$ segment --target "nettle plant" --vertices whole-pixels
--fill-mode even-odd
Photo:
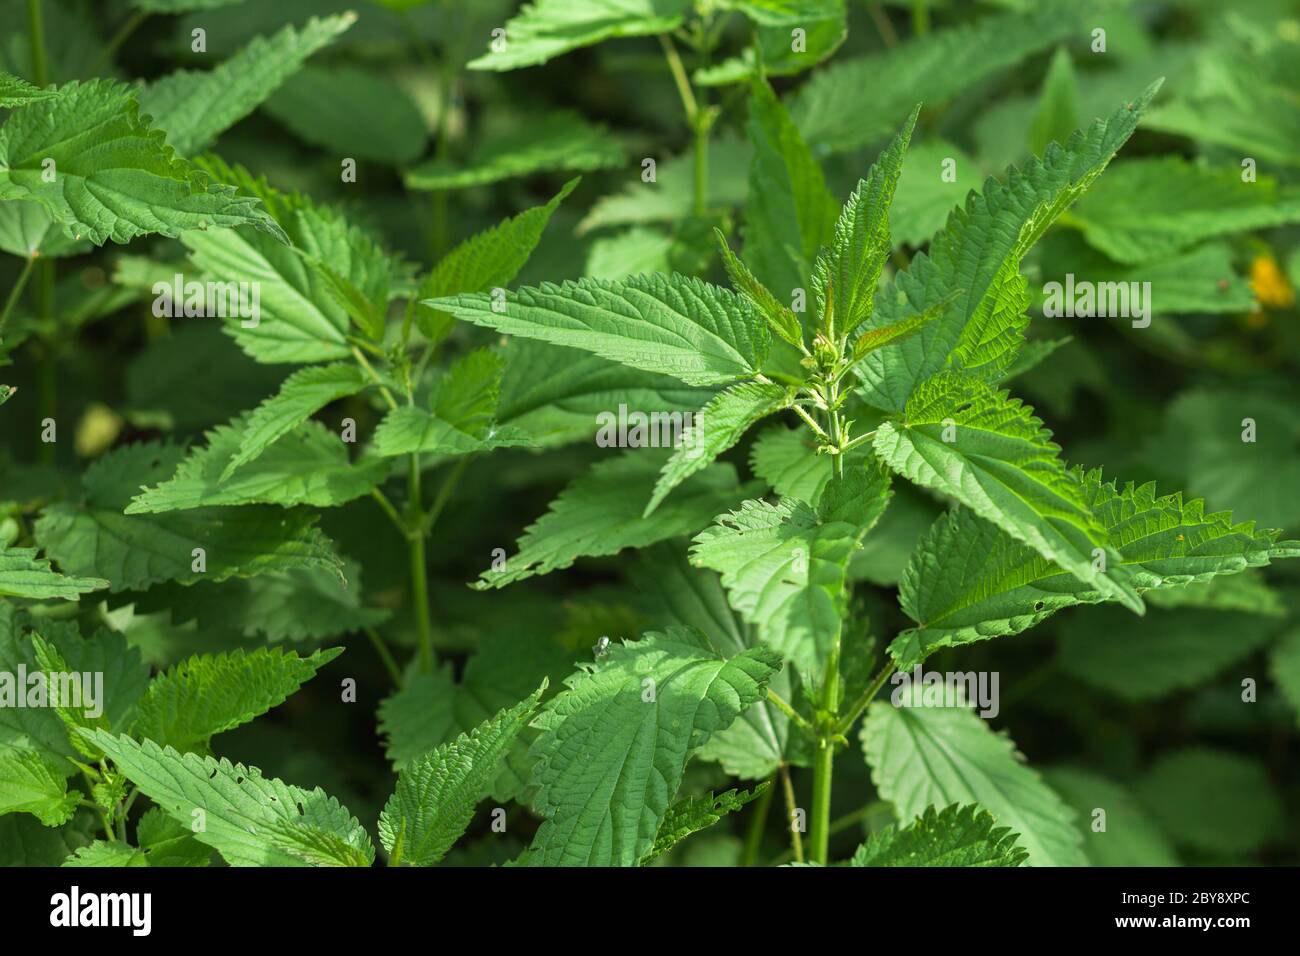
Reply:
[[[53,357],[76,326],[167,289],[170,315],[198,275],[193,312],[211,318],[213,288],[241,302],[218,313],[225,331],[260,367],[297,367],[197,445],[155,439],[120,445],[97,459],[68,493],[14,486],[0,535],[0,809],[44,824],[12,841],[34,858],[86,865],[234,865],[371,865],[381,844],[389,865],[432,865],[444,860],[490,796],[490,842],[506,830],[507,802],[531,806],[537,832],[499,860],[532,865],[642,865],[753,802],[746,861],[755,861],[770,805],[784,803],[792,861],[829,864],[834,767],[856,729],[878,795],[896,814],[850,857],[855,866],[1084,864],[1074,812],[963,700],[936,707],[922,684],[891,704],[876,699],[893,675],[918,669],[932,652],[1019,633],[1070,606],[1114,601],[1141,613],[1144,592],[1177,589],[1300,553],[1300,545],[1173,495],[1068,466],[1034,412],[1000,386],[1047,354],[1025,344],[1031,297],[1021,261],[1129,139],[1155,88],[968,196],[922,253],[890,270],[889,212],[918,113],[912,115],[841,207],[799,128],[760,73],[793,74],[830,54],[844,37],[844,6],[832,2],[805,55],[789,48],[790,11],[740,0],[698,7],[745,10],[761,25],[753,51],[696,72],[695,83],[745,83],[752,162],[741,252],[718,230],[718,252],[733,289],[671,271],[509,289],[574,185],[417,267],[393,254],[348,212],[284,189],[205,151],[310,56],[351,27],[353,16],[326,17],[255,41],[215,70],[173,73],[138,89],[106,78],[50,85],[33,8],[33,83],[0,73],[0,247],[25,261],[0,317],[0,355],[32,357],[52,381]],[[510,627],[483,639],[459,676],[439,656],[429,593],[429,546],[472,460],[591,436],[593,410],[646,406],[670,395],[694,413],[675,447],[614,452],[576,477],[512,549],[493,548],[475,588],[488,593],[591,559],[636,550],[626,576],[644,606],[625,632],[590,639],[620,620],[608,607],[559,642],[531,641],[517,604]],[[396,779],[374,829],[321,789],[307,790],[214,754],[213,739],[280,706],[343,652],[259,647],[193,654],[154,675],[144,654],[152,611],[167,611],[189,640],[223,631],[272,643],[365,635],[395,688],[379,705],[379,727]],[[951,505],[921,540],[900,578],[899,604],[914,624],[878,647],[850,570],[902,480]],[[383,632],[392,610],[361,601],[358,568],[321,529],[320,514],[349,512],[370,502],[397,533],[409,568],[410,660],[399,664]],[[601,40],[607,31],[572,4],[545,0],[527,8],[475,67],[503,71]],[[719,113],[698,101],[669,35],[695,5],[671,0],[621,32],[660,37],[691,128],[693,230],[709,217],[707,137]],[[108,298],[66,313],[54,262],[151,235],[180,243],[119,261]],[[814,107],[823,143],[879,141],[890,131],[857,125],[853,109]],[[440,155],[406,174],[407,188],[441,190],[500,171],[460,170]],[[705,793],[685,784],[691,761],[717,763],[737,786]],[[1066,24],[1056,3],[1016,36],[1026,50]],[[762,420],[747,482],[723,459]],[[719,37],[706,16],[683,39],[709,54]],[[790,771],[811,767],[811,804],[801,803]],[[256,283],[257,309],[244,309],[239,283]],[[342,703],[374,698],[343,679]],[[1006,30],[978,34],[981,56]],[[30,280],[35,307],[18,305]]]

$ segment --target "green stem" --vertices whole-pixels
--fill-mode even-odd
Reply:
[[[768,787],[758,799],[751,814],[741,862],[741,867],[752,867],[756,863],[769,813],[776,789],[776,774],[768,782]]]
[[[41,0],[28,0],[28,18],[33,80],[36,86],[44,89],[49,83]]]
[[[810,734],[815,732],[811,724],[777,693],[769,689],[767,693],[767,698],[773,704],[801,729]]]
[[[150,16],[149,12],[141,10],[128,19],[109,41],[91,68],[86,72],[86,76],[94,77],[110,60],[117,51],[142,24]]]
[[[860,697],[856,700],[845,717],[835,728],[836,733],[842,735],[846,734],[873,699],[886,680],[895,669],[895,664],[891,661],[883,667]]]
[[[697,217],[703,217],[707,209],[708,142],[713,119],[711,112],[700,107],[677,49],[669,34],[660,34],[659,39],[693,135],[693,214]]]
[[[400,668],[386,643],[374,628],[366,628],[365,632],[393,681],[400,690],[404,683]]]
[[[826,732],[826,726],[833,726],[839,690],[839,648],[837,639],[828,657],[824,682],[822,705],[827,715],[816,743],[813,767],[813,793],[810,817],[810,857],[813,861],[825,866],[828,856],[830,811],[835,742],[833,733]]]
[[[693,208],[694,215],[698,218],[704,217],[707,211],[709,123],[698,116],[694,128],[693,147],[694,151],[693,164],[694,175]]]
[[[0,314],[0,333],[2,333],[5,325],[23,290],[32,272],[36,259],[32,257],[27,259],[21,272],[7,299],[3,310]]]
[[[409,459],[408,478],[408,520],[411,531],[409,538],[410,570],[413,600],[417,626],[419,663],[422,670],[429,671],[433,665],[431,622],[428,593],[425,536],[421,528],[423,520],[420,485],[420,462],[418,454],[412,454]]]
[[[386,495],[380,489],[376,488],[371,491],[372,496],[402,535],[406,536],[408,532],[406,523]]]
[[[58,402],[57,397],[56,344],[54,309],[54,262],[44,259],[38,267],[37,300],[38,320],[43,330],[40,341],[40,353],[38,363],[38,388],[40,420],[51,419],[57,421]],[[55,442],[42,442],[39,449],[41,463],[51,465],[55,460]]]
[[[786,827],[790,834],[792,849],[795,861],[804,863],[804,856],[801,833],[794,826],[795,813],[797,809],[796,800],[787,764],[781,764],[779,769],[787,812]]]
[[[928,34],[930,29],[930,23],[929,0],[914,0],[912,11],[913,32],[915,36],[922,37]]]

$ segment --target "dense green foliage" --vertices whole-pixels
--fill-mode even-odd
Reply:
[[[985,0],[979,3],[834,0],[0,0],[0,864],[90,866],[648,865],[1039,866],[1300,863],[1300,570],[1300,350],[1300,5],[1286,0]]]

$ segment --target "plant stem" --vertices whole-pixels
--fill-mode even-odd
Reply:
[[[400,669],[386,643],[374,628],[366,628],[365,632],[370,640],[382,662],[392,678],[396,686],[400,689],[404,683]]]
[[[801,834],[794,824],[797,806],[788,766],[782,763],[779,768],[787,811],[786,826],[790,834],[791,841],[794,858],[797,862],[804,862],[804,857]]]
[[[408,529],[405,522],[387,496],[380,489],[376,488],[371,491],[372,496],[402,535],[406,536]]]
[[[811,724],[777,693],[770,689],[766,692],[768,700],[772,703],[800,728],[810,734],[815,732]]]
[[[705,216],[707,205],[708,144],[713,117],[709,112],[700,108],[678,51],[670,36],[661,33],[659,39],[675,85],[683,105],[687,120],[693,135],[693,167],[694,171],[693,188],[693,214],[697,217]]]
[[[49,84],[41,0],[28,0],[28,19],[33,79],[36,86],[44,88]]]
[[[55,358],[56,343],[54,308],[54,262],[42,259],[37,270],[37,319],[41,323],[40,352],[38,367],[40,420],[57,420],[57,380]],[[40,446],[40,459],[43,464],[53,464],[55,460],[55,442],[42,442]]]
[[[772,803],[776,789],[776,774],[769,778],[767,790],[759,797],[751,814],[741,862],[741,867],[751,867],[755,865]]]
[[[928,34],[930,26],[929,0],[914,0],[912,11],[913,32],[916,37],[922,37]]]
[[[898,45],[899,39],[897,34],[882,7],[880,3],[874,1],[867,4],[870,15],[887,48],[892,48]]]
[[[27,259],[21,272],[7,299],[3,310],[0,314],[0,333],[2,333],[5,325],[23,290],[29,278],[36,260],[34,256]]]
[[[418,453],[410,455],[408,471],[408,506],[410,569],[413,602],[417,625],[418,645],[418,657],[421,669],[425,671],[431,670],[433,663],[431,621],[428,597],[425,536],[421,527],[423,520],[420,486],[420,462]]]
[[[846,734],[873,699],[885,681],[896,668],[892,660],[883,667],[860,697],[854,703],[845,717],[835,728],[836,733],[842,735]]]
[[[102,68],[106,66],[115,53],[149,16],[149,12],[141,10],[137,12],[124,23],[108,42],[95,62],[85,75],[93,77],[99,73]]]
[[[822,865],[827,864],[833,769],[835,743],[832,733],[827,733],[827,727],[833,725],[839,692],[839,642],[838,637],[828,657],[824,681],[822,705],[827,716],[817,739],[813,767],[813,793],[810,817],[810,856],[813,861]]]
[[[355,344],[351,346],[351,352],[356,360],[379,387],[382,395],[390,409],[397,409],[397,403],[391,392],[360,349]]]

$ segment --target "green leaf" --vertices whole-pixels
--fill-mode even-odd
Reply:
[[[711,636],[711,643],[728,657],[759,645],[756,630],[739,620],[728,604],[726,593],[717,574],[690,565],[684,550],[676,544],[663,543],[641,551],[630,576],[645,599],[645,617],[659,627],[684,626]],[[747,709],[740,719],[724,730],[715,733],[696,755],[702,760],[718,761],[729,775],[745,780],[768,779],[782,763],[805,765],[802,738],[790,736],[790,719],[766,698]],[[769,688],[786,700],[794,699],[793,677],[786,669],[770,680]]]
[[[508,364],[503,376],[497,412],[500,423],[518,428],[530,435],[538,446],[545,447],[580,441],[592,442],[598,430],[599,415],[625,404],[630,408],[655,409],[667,413],[696,410],[713,395],[713,390],[692,388],[671,377],[626,367],[585,352],[525,339],[514,339],[504,351]]]
[[[846,575],[850,558],[888,503],[890,485],[886,476],[857,467],[829,487],[816,510],[798,499],[784,498],[775,506],[763,501],[745,501],[738,511],[719,517],[717,524],[693,538],[691,562],[720,572],[734,608],[759,630],[762,640],[803,671],[813,671],[837,642],[847,609]]]
[[[425,306],[450,312],[457,317],[503,333],[582,349],[635,368],[672,375],[691,385],[720,385],[758,372],[771,343],[765,326],[746,304],[729,291],[689,276],[650,274],[615,282],[589,279],[524,288],[499,298],[481,294],[451,296],[425,301]]]
[[[1204,496],[1210,506],[1221,508],[1230,505],[1268,527],[1300,529],[1300,498],[1292,490],[1300,485],[1300,460],[1294,452],[1300,440],[1300,422],[1294,414],[1294,402],[1289,392],[1238,386],[1197,387],[1179,394],[1164,409],[1161,431],[1150,439],[1145,457],[1162,472],[1185,476],[1188,492]]]
[[[266,102],[265,111],[307,143],[325,150],[338,161],[344,157],[368,160],[394,167],[417,159],[423,151],[429,135],[424,117],[404,88],[395,81],[371,70],[334,63],[328,66],[308,65],[289,78]]]
[[[754,423],[791,406],[796,394],[794,389],[766,382],[749,382],[737,383],[716,396],[705,407],[694,414],[662,472],[645,510],[647,517],[657,509],[671,491],[692,475],[705,468],[722,453],[737,443]]]
[[[996,822],[1015,832],[1032,866],[1080,866],[1086,863],[1073,813],[1036,773],[1025,764],[1008,737],[994,732],[967,707],[893,706],[884,702],[872,703],[860,732],[863,749],[880,797],[893,803],[900,820],[918,816],[931,806],[946,806],[953,803],[977,803],[992,814]]]
[[[1228,148],[1230,155],[1257,159],[1260,164],[1278,164],[1294,168],[1300,165],[1300,121],[1294,103],[1295,42],[1277,35],[1262,42],[1235,42],[1229,45],[1200,44],[1190,83],[1183,84],[1174,98],[1152,111],[1144,124],[1152,129],[1187,137],[1207,145]]]
[[[125,509],[125,514],[148,514],[215,506],[271,504],[287,507],[304,504],[319,507],[335,507],[368,493],[388,477],[390,464],[377,458],[365,458],[353,464],[348,458],[347,446],[339,435],[320,422],[306,420],[289,430],[254,461],[238,468],[227,480],[222,477],[248,440],[249,416],[241,416],[227,426],[221,426],[207,433],[208,446],[191,450],[171,478],[136,495]]]
[[[348,584],[343,584],[337,574],[317,569],[271,570],[247,579],[211,585],[158,585],[134,602],[137,613],[169,611],[173,625],[195,620],[200,631],[235,633],[251,638],[262,637],[272,643],[322,640],[377,626],[389,617],[388,611],[362,604],[361,569],[355,562],[345,561],[342,569]]]
[[[949,495],[1084,582],[1140,614],[1144,607],[1108,538],[1106,530],[1090,508],[1079,475],[1068,471],[1057,455],[1059,448],[1028,406],[968,376],[943,372],[921,385],[909,401],[902,421],[881,424],[872,445],[879,459],[913,482]]]
[[[140,109],[153,118],[154,124],[167,132],[167,143],[181,155],[190,156],[211,146],[220,134],[248,116],[313,55],[351,27],[357,16],[350,12],[336,16],[313,18],[300,30],[287,25],[272,37],[256,37],[249,45],[210,71],[177,71],[152,82],[139,93]]]
[[[1286,633],[1274,644],[1269,657],[1269,674],[1300,720],[1300,630],[1292,629]]]
[[[1084,841],[1084,849],[1092,866],[1177,866],[1180,862],[1165,837],[1128,789],[1090,771],[1069,767],[1045,769],[1043,775],[1047,783],[1076,811]],[[1097,815],[1097,810],[1104,811],[1104,818]]]
[[[379,820],[380,839],[395,865],[398,861],[414,866],[430,866],[439,862],[468,826],[477,803],[490,789],[501,762],[518,735],[531,718],[546,687],[545,682],[531,696],[405,767],[399,774],[396,790],[385,806]]]
[[[870,169],[865,179],[860,179],[834,224],[834,235],[827,250],[817,257],[812,281],[824,325],[834,329],[838,336],[850,334],[871,315],[879,279],[892,245],[889,230],[889,211],[899,179],[903,162],[920,109],[918,105],[899,132]]]
[[[1029,132],[1029,149],[1035,155],[1043,154],[1051,142],[1064,142],[1078,125],[1079,119],[1078,91],[1071,58],[1067,47],[1057,47],[1043,82],[1037,107]]]
[[[242,169],[209,158],[203,168],[222,181],[260,198],[269,207],[293,244],[291,248],[249,228],[186,233],[182,239],[191,254],[191,260],[207,281],[257,283],[259,314],[256,319],[225,316],[223,326],[247,354],[261,363],[308,363],[351,358],[347,337],[350,316],[325,270],[326,266],[358,288],[373,290],[388,283],[386,274],[370,274],[386,266],[374,240],[329,207],[317,206],[297,196],[284,196]]]
[[[670,806],[664,816],[651,848],[641,860],[640,865],[645,866],[693,834],[712,826],[729,813],[739,810],[766,792],[772,783],[768,781],[748,791],[733,789],[716,794],[712,792],[679,800]]]
[[[768,26],[760,24],[755,33],[754,43],[738,55],[716,64],[697,69],[691,77],[696,86],[709,87],[749,81],[761,71],[764,76],[791,76],[809,70],[835,53],[847,38],[847,27],[843,3],[829,3],[816,12],[810,10],[797,21]],[[797,50],[792,42],[791,26],[805,30],[801,48]],[[761,53],[756,55],[756,46]]]
[[[173,819],[157,807],[153,807],[140,817],[136,831],[138,844],[148,864],[155,867],[191,867],[208,866],[211,861],[211,849],[195,839],[190,827]]]
[[[113,841],[97,840],[88,846],[79,848],[60,865],[64,867],[108,867],[115,868],[146,867],[150,864],[142,851],[121,841]]]
[[[71,746],[84,756],[94,760],[102,759],[102,754],[90,747],[80,733],[82,729],[110,728],[109,720],[103,713],[103,700],[96,700],[94,708],[88,695],[95,693],[93,674],[74,672],[58,650],[34,631],[30,638],[36,659],[41,671],[46,675],[48,704],[66,728]],[[63,676],[77,673],[77,682],[70,686],[64,683]],[[92,716],[92,709],[100,712]]]
[[[545,819],[522,862],[534,865],[636,865],[652,848],[692,753],[762,697],[767,683],[780,668],[780,659],[768,649],[753,648],[727,660],[720,657],[703,636],[690,629],[676,628],[627,644],[612,644],[603,656],[568,680],[566,689],[550,703],[534,723],[544,731],[534,745],[536,794],[533,806]]]
[[[1119,262],[1138,263],[1171,255],[1204,240],[1246,231],[1300,222],[1300,190],[1278,186],[1277,181],[1264,175],[1252,182],[1242,182],[1240,168],[1216,168],[1171,156],[1121,162],[1080,201],[1069,217],[1093,246]]]
[[[526,115],[504,132],[486,138],[474,147],[462,162],[435,158],[410,168],[402,177],[407,188],[415,190],[453,190],[486,185],[543,172],[586,172],[618,166],[623,162],[623,151],[605,127],[591,122],[571,111],[554,111],[543,115]]]
[[[469,63],[469,69],[502,71],[540,64],[575,49],[595,44],[612,37],[638,36],[669,33],[681,26],[685,14],[692,7],[691,0],[592,0],[576,5],[565,0],[535,0],[523,7],[517,15],[506,22],[504,43]]]
[[[1036,304],[1050,317],[1073,313],[1087,283],[1092,283],[1096,294],[1093,309],[1120,313],[1110,319],[1129,326],[1129,319],[1138,320],[1137,300],[1127,292],[1130,308],[1124,309],[1122,297],[1111,301],[1107,289],[1142,289],[1141,283],[1150,283],[1141,303],[1150,317],[1196,314],[1248,313],[1258,307],[1249,282],[1233,266],[1234,252],[1227,241],[1211,241],[1182,253],[1136,265],[1117,264],[1087,244],[1078,233],[1060,233],[1043,242],[1043,278],[1049,280],[1031,290]],[[1162,324],[1168,330],[1174,323]],[[1009,369],[1006,378],[1015,374]],[[1114,300],[1119,308],[1108,304]],[[1118,287],[1103,284],[1118,283]]]
[[[823,490],[832,477],[834,466],[833,457],[819,452],[820,442],[804,428],[793,429],[777,426],[765,430],[752,445],[750,460],[751,469],[780,496],[802,500],[815,507],[819,501]],[[846,465],[858,464],[863,460],[864,450],[860,445],[846,454]]]
[[[283,235],[255,198],[237,195],[231,187],[212,183],[206,175],[163,143],[163,133],[148,126],[130,88],[109,79],[63,85],[54,98],[37,102],[11,115],[0,130],[0,200],[25,199],[41,203],[62,226],[66,235],[101,245],[110,239],[121,244],[151,232],[174,238],[188,231],[247,224],[279,240]]]
[[[495,288],[504,288],[512,281],[535,249],[554,212],[581,180],[571,179],[546,205],[533,207],[467,239],[442,258],[420,285],[416,298],[422,300],[462,293],[489,292]],[[415,318],[422,332],[432,341],[440,341],[452,319],[446,313],[434,312],[419,304]]]
[[[984,18],[970,24],[911,39],[883,53],[843,59],[815,75],[800,91],[791,112],[804,136],[814,145],[836,151],[850,150],[883,139],[899,127],[918,100],[933,108],[1059,41],[1088,33],[1098,8],[1110,5],[1069,0],[1049,0],[1035,5],[1032,13],[1016,12]],[[863,90],[870,91],[870,110],[862,109]]]
[[[108,587],[110,582],[99,578],[84,578],[60,574],[52,569],[48,560],[37,558],[38,551],[34,548],[0,548],[0,595],[33,599],[60,599],[76,601],[80,595]]]
[[[49,556],[70,573],[106,578],[112,591],[142,590],[155,583],[172,580],[190,583],[251,576],[267,569],[316,568],[337,572],[341,565],[330,541],[315,526],[315,515],[265,506],[230,508],[200,508],[158,516],[126,515],[122,511],[142,486],[162,482],[173,475],[184,453],[178,448],[154,442],[120,447],[94,463],[82,477],[86,495],[79,504],[59,503],[45,508],[35,526],[35,538]],[[195,548],[205,551],[206,571],[195,570]]]
[[[715,233],[722,256],[724,267],[734,288],[764,319],[772,331],[791,345],[803,348],[803,335],[800,321],[791,309],[781,304],[767,288],[732,251],[723,233],[715,227]]]
[[[360,392],[369,382],[354,363],[338,363],[301,369],[286,379],[277,394],[264,401],[248,416],[241,438],[238,452],[227,462],[220,476],[221,481],[227,480],[242,466],[256,459],[276,441],[293,430],[331,402]]]
[[[1135,627],[1136,619],[1105,608],[1066,619],[1061,630],[1060,665],[1064,672],[1094,687],[1131,701],[1152,699],[1204,683],[1267,644],[1278,628],[1273,618],[1247,613],[1186,608],[1176,608],[1158,611]]]
[[[1240,856],[1283,837],[1286,831],[1283,808],[1265,766],[1255,759],[1208,747],[1191,747],[1163,755],[1136,784],[1137,795],[1150,816],[1176,844],[1212,853]]]
[[[792,296],[795,288],[805,288],[819,249],[832,238],[839,207],[827,187],[822,170],[780,101],[765,80],[757,79],[751,86],[747,133],[754,150],[750,166],[747,214],[743,230],[745,259],[758,278],[777,293]]]
[[[384,699],[379,708],[379,725],[388,758],[399,772],[431,751],[446,746],[530,694],[540,682],[557,685],[573,672],[575,652],[559,637],[544,628],[512,626],[508,631],[489,633],[468,660],[458,684],[453,678],[450,665],[432,671],[411,674],[402,689]],[[527,751],[537,732],[525,727],[505,757],[490,788],[491,797],[500,802],[518,798],[526,788],[532,764]]]
[[[0,604],[0,743],[0,754],[16,751],[34,751],[66,773],[73,772],[67,758],[77,759],[80,750],[70,744],[68,726],[91,720],[105,720],[110,726],[127,727],[134,718],[135,707],[149,680],[149,671],[136,648],[128,646],[122,633],[101,630],[84,640],[73,623],[40,618],[38,623],[45,638],[41,654],[37,649],[38,637],[28,631],[32,621],[9,604]],[[53,706],[54,683],[48,677],[39,697],[13,677],[25,670],[28,675],[36,673],[81,674],[82,708],[66,714]],[[15,706],[20,697],[39,706]],[[87,718],[86,711],[97,711],[97,718]],[[77,746],[86,747],[85,741],[78,735]],[[74,683],[68,689],[74,696],[77,690]]]
[[[672,224],[688,219],[693,215],[694,201],[693,187],[694,153],[686,152],[666,159],[657,165],[656,182],[646,184],[638,177],[619,191],[598,199],[578,225],[580,235],[590,230],[629,225],[658,223]],[[707,157],[706,181],[708,198],[712,204],[732,206],[744,203],[748,188],[748,172],[752,151],[747,142],[727,133],[722,133],[709,139],[705,153]]]
[[[910,144],[899,175],[893,202],[889,209],[890,232],[895,247],[925,245],[947,221],[953,209],[963,204],[968,193],[979,190],[981,185],[979,166],[965,151],[945,140],[932,139],[923,142]]]
[[[244,724],[283,702],[316,674],[319,669],[342,653],[342,647],[319,651],[305,658],[279,648],[258,648],[248,653],[238,650],[221,654],[192,656],[153,680],[139,705],[134,734],[184,753],[206,753],[212,736]]]
[[[885,326],[948,301],[941,319],[894,348],[873,354],[855,368],[864,382],[863,397],[871,404],[888,411],[901,411],[917,385],[947,366],[961,367],[974,359],[976,373],[997,380],[1012,362],[1022,337],[1026,289],[1018,270],[1023,257],[1049,227],[1092,183],[1134,130],[1143,111],[1158,88],[1158,83],[1105,120],[1096,120],[1087,131],[1077,131],[1063,147],[1053,143],[1042,159],[1031,159],[1022,170],[1012,167],[1004,184],[990,177],[982,192],[950,215],[947,226],[932,240],[928,253],[915,256],[908,270],[897,275],[891,286],[881,291],[868,328]]]
[[[418,407],[402,405],[389,411],[376,430],[374,437],[374,450],[379,456],[390,457],[411,454],[463,455],[506,447],[526,447],[532,444],[531,438],[519,429],[508,427],[499,429],[491,428],[479,438],[457,427],[434,413]]]
[[[22,107],[30,103],[54,98],[58,93],[52,89],[41,89],[14,75],[0,70],[0,108],[14,109]]]
[[[38,257],[60,258],[87,253],[92,248],[88,242],[70,240],[63,232],[44,205],[34,201],[14,200],[0,203],[0,250],[27,259]]]
[[[47,826],[60,826],[71,818],[82,795],[79,791],[68,791],[66,778],[70,767],[65,769],[35,750],[0,751],[0,816],[10,813],[30,813]]]
[[[32,816],[25,814],[16,814],[0,817],[0,865],[8,867],[29,866],[56,867],[78,848],[90,842],[89,836],[91,815],[87,813],[74,818],[69,824],[60,828],[46,827]]]
[[[904,573],[900,590],[900,604],[917,626],[901,633],[889,648],[900,669],[910,670],[936,649],[1020,633],[1063,608],[1082,603],[1096,603],[1116,598],[1086,583],[965,508],[957,508],[938,520],[918,547]],[[1135,590],[1177,593],[1188,585],[1267,564],[1274,558],[1300,555],[1300,542],[1277,542],[1277,531],[1256,532],[1252,522],[1233,523],[1230,512],[1206,513],[1202,500],[1184,501],[1182,494],[1158,496],[1154,483],[1118,485],[1103,481],[1100,469],[1084,473],[1076,469],[1087,506],[1101,524]]]
[[[850,865],[856,867],[919,867],[930,866],[957,867],[1020,866],[1029,854],[1018,845],[1018,836],[1006,827],[995,827],[993,815],[973,804],[964,806],[954,803],[941,810],[934,806],[927,807],[921,815],[904,827],[894,824],[872,834],[855,852]]]
[[[502,587],[519,580],[569,567],[579,557],[613,555],[626,548],[643,548],[659,541],[691,533],[721,511],[738,503],[751,488],[739,486],[733,466],[715,463],[686,481],[678,493],[648,517],[641,502],[649,498],[666,458],[666,452],[652,449],[631,449],[618,457],[599,463],[575,479],[550,506],[549,512],[528,528],[518,542],[517,551],[500,569],[484,571],[475,587],[482,589]]]
[[[260,770],[223,759],[178,753],[148,740],[141,742],[99,731],[87,735],[112,758],[115,765],[147,796],[176,821],[193,829],[195,839],[217,850],[230,866],[369,866],[374,860],[374,847],[364,828],[341,804],[318,788],[308,791],[262,775]],[[202,811],[203,828],[198,828],[196,811]]]

